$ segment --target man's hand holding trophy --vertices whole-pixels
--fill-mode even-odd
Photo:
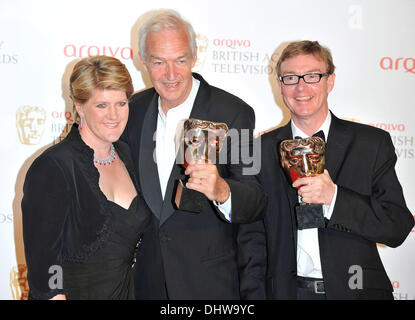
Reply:
[[[178,140],[183,152],[184,160],[183,165],[185,169],[186,179],[180,180],[177,189],[175,199],[175,203],[178,209],[191,212],[198,213],[202,212],[206,199],[223,203],[229,198],[230,192],[229,186],[224,179],[220,177],[217,168],[215,164],[219,161],[219,155],[227,136],[228,128],[226,124],[196,119],[189,119],[184,122],[183,133],[182,137]]]
[[[323,200],[325,184],[334,185],[328,173],[324,168],[325,164],[325,142],[319,137],[311,137],[302,139],[285,140],[281,142],[280,147],[281,164],[286,174],[296,188],[299,190],[300,202],[296,208],[297,224],[299,230],[313,228],[324,228],[325,224],[322,204],[329,204],[333,194],[329,196],[327,201]],[[321,174],[321,179],[307,179]],[[318,182],[313,186],[312,181]]]

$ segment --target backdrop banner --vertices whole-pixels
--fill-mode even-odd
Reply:
[[[209,83],[237,95],[254,108],[256,115],[256,135],[285,124],[289,119],[289,110],[284,106],[276,81],[275,65],[282,50],[291,40],[317,40],[331,50],[336,68],[336,85],[329,97],[329,107],[339,117],[380,128],[391,133],[398,159],[396,170],[404,191],[408,207],[413,213],[415,206],[415,190],[414,169],[415,103],[411,97],[415,86],[415,18],[415,1],[411,0],[345,0],[341,1],[317,0],[279,1],[275,0],[235,1],[212,0],[208,1],[178,0],[174,1],[98,0],[37,0],[5,0],[0,2],[0,67],[1,111],[0,144],[3,155],[0,159],[2,181],[0,199],[0,299],[26,299],[28,293],[27,274],[22,235],[21,203],[23,182],[27,171],[34,159],[46,149],[66,136],[74,120],[73,106],[69,96],[69,77],[74,65],[80,58],[102,54],[116,57],[125,63],[132,76],[135,90],[139,91],[151,86],[148,77],[142,72],[138,56],[138,29],[146,11],[162,8],[175,9],[195,27],[198,45],[198,60],[194,70],[201,73]],[[415,299],[415,280],[413,274],[415,262],[415,233],[414,229],[401,247],[394,249],[379,244],[378,249],[394,288],[395,299]]]

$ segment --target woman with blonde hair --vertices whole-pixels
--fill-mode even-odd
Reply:
[[[29,299],[134,299],[134,290],[132,270],[141,235],[149,223],[149,212],[140,195],[134,174],[128,146],[119,140],[128,120],[129,108],[128,101],[133,92],[133,85],[127,69],[118,59],[105,56],[84,58],[76,64],[70,78],[70,93],[79,118],[79,124],[74,124],[68,136],[62,141],[43,152],[33,163],[28,171],[23,189],[24,195],[22,200],[23,232],[30,290]]]

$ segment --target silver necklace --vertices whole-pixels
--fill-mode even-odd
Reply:
[[[114,144],[111,144],[110,151],[110,155],[107,157],[103,159],[98,158],[94,156],[94,162],[100,165],[105,165],[110,164],[114,161],[115,157],[115,149],[113,145]]]

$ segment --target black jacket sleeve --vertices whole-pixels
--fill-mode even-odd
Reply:
[[[28,279],[30,290],[30,297],[34,299],[49,299],[58,294],[63,294],[63,274],[61,264],[61,260],[63,229],[70,205],[69,204],[69,194],[67,190],[67,184],[63,172],[56,161],[49,157],[43,155],[34,161],[27,174],[23,188],[24,195],[21,204],[22,208],[23,232],[26,260],[28,268]]]
[[[333,215],[330,220],[329,227],[340,229],[355,233],[374,242],[381,243],[391,247],[397,247],[404,241],[410,232],[414,224],[414,220],[406,205],[402,189],[397,177],[395,170],[395,166],[397,159],[394,148],[389,134],[384,134],[377,148],[376,160],[374,168],[371,174],[372,180],[372,189],[371,194],[362,194],[344,186],[338,185],[338,191],[335,205]]]
[[[262,188],[257,181],[255,177],[258,172],[259,167],[256,161],[259,161],[260,146],[258,143],[254,144],[253,135],[253,130],[255,122],[255,115],[253,109],[246,105],[237,113],[235,113],[235,117],[232,122],[232,130],[229,135],[226,149],[228,162],[225,174],[222,170],[221,175],[230,186],[232,197],[232,202],[231,223],[249,223],[262,220],[264,216],[267,200]]]

